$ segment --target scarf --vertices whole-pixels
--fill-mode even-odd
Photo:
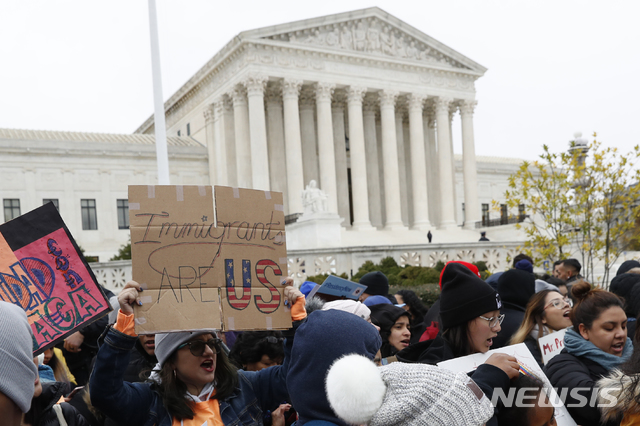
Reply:
[[[568,328],[564,338],[564,343],[566,351],[575,356],[579,356],[584,357],[599,364],[609,371],[618,366],[629,359],[633,351],[633,345],[631,339],[627,337],[622,356],[618,356],[607,353],[597,347],[591,342],[585,339],[572,328]]]

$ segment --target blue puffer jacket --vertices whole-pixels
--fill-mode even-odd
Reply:
[[[91,401],[94,406],[121,425],[171,426],[172,418],[164,406],[158,393],[152,389],[151,383],[131,383],[122,381],[129,362],[130,353],[137,339],[111,328],[106,332],[104,343],[99,350],[90,382]],[[219,402],[221,418],[225,426],[246,425],[263,425],[262,412],[278,406],[283,400],[288,400],[286,380],[293,339],[289,337],[285,343],[285,356],[283,364],[256,372],[238,371],[239,385],[233,395]]]

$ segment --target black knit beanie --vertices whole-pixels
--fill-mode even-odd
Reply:
[[[389,286],[387,277],[383,273],[379,271],[374,271],[366,274],[360,279],[359,283],[367,286],[367,289],[363,292],[371,295],[380,295],[385,296],[388,294]]]
[[[628,260],[624,262],[623,262],[619,268],[616,274],[616,276],[626,273],[630,270],[634,268],[640,267],[640,262],[639,262],[635,260]]]
[[[494,289],[463,265],[452,263],[447,265],[446,269],[442,278],[442,289],[440,297],[440,315],[442,322],[442,329],[445,330],[473,319],[487,312],[499,310],[502,305],[499,295]]]

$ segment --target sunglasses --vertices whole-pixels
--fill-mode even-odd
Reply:
[[[199,357],[203,355],[206,347],[207,346],[212,350],[214,354],[219,354],[221,351],[221,340],[216,338],[205,341],[201,340],[197,340],[185,343],[178,346],[177,350],[181,349],[188,346],[190,351],[193,356]]]

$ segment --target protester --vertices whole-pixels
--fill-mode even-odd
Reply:
[[[531,299],[527,305],[522,323],[520,327],[514,334],[508,344],[511,345],[520,343],[524,343],[538,363],[542,369],[543,367],[542,354],[539,347],[538,340],[542,337],[553,332],[572,326],[570,317],[571,307],[570,299],[563,297],[558,291],[548,290],[544,290],[535,294]]]
[[[554,285],[563,296],[564,297],[570,297],[567,286],[566,281],[563,280],[559,278],[553,277],[548,277],[548,278],[544,280],[549,284]]]
[[[602,415],[602,422],[612,422],[619,421],[621,426],[630,426],[640,424],[640,346],[635,346],[631,358],[618,369],[614,369],[610,375],[598,381],[599,395],[598,401]],[[640,333],[640,329],[637,329],[633,340],[637,343]]]
[[[98,354],[91,380],[91,402],[106,415],[124,425],[153,425],[164,426],[175,424],[199,426],[206,422],[213,425],[238,423],[253,424],[262,417],[264,411],[277,406],[287,398],[286,375],[288,368],[292,339],[287,339],[285,346],[285,358],[282,365],[255,372],[236,371],[222,351],[215,332],[211,330],[157,334],[155,353],[161,366],[157,379],[143,383],[133,383],[123,382],[122,378],[132,348],[137,340],[133,332],[133,304],[140,304],[139,292],[143,291],[137,282],[129,282],[118,297],[120,306],[117,323],[107,331],[104,342]],[[304,310],[304,296],[292,287],[290,278],[284,292],[291,307],[292,320],[297,321],[307,316]]]
[[[561,279],[565,280],[568,284],[581,278],[580,273],[582,267],[578,260],[573,258],[568,258],[570,259],[565,259],[560,262],[555,269],[554,276]]]
[[[424,332],[426,327],[424,323],[424,318],[429,310],[422,302],[415,292],[411,290],[404,289],[398,291],[395,295],[396,299],[400,305],[404,304],[403,308],[409,312],[411,323],[411,343],[417,343]]]
[[[284,350],[283,345],[284,339],[282,333],[278,331],[246,331],[239,335],[239,336],[229,354],[229,358],[237,367],[247,371],[258,371],[273,366],[282,364],[284,357]]]
[[[347,354],[358,354],[373,360],[382,343],[378,331],[368,322],[354,314],[336,309],[329,309],[311,312],[305,323],[298,328],[291,355],[291,364],[287,377],[287,385],[292,404],[298,413],[299,419],[295,426],[301,426],[313,421],[322,421],[324,425],[347,426],[347,423],[337,417],[330,405],[325,392],[325,380],[328,370],[334,361]]]
[[[492,288],[465,266],[457,263],[449,263],[446,267],[442,276],[442,289],[440,297],[440,313],[442,329],[442,333],[437,335],[435,339],[413,345],[401,351],[397,356],[400,360],[433,364],[446,360],[475,353],[486,353],[492,345],[495,338],[501,330],[500,324],[504,318],[499,312],[502,305],[500,297]]]
[[[536,292],[535,277],[532,273],[517,269],[512,269],[507,271],[499,278],[498,285],[498,290],[503,304],[501,312],[505,317],[500,334],[494,340],[493,348],[498,348],[506,346],[511,338],[520,327],[524,318],[526,307],[530,299]]]
[[[407,348],[410,344],[411,337],[410,324],[410,313],[399,307],[389,304],[379,304],[370,307],[372,323],[380,327],[380,335],[382,339],[382,345],[380,349],[382,358],[386,358],[394,355],[401,350]]]
[[[393,303],[397,303],[393,297],[389,295],[389,284],[386,275],[379,271],[374,271],[366,274],[360,278],[359,283],[368,286],[359,297],[359,301],[364,302],[368,296],[378,295],[386,297]]]
[[[565,405],[576,423],[582,426],[599,426],[600,415],[594,399],[597,393],[596,382],[630,358],[633,348],[631,341],[627,336],[626,324],[627,320],[621,299],[612,293],[596,288],[592,289],[588,282],[581,280],[572,285],[572,292],[577,301],[571,313],[572,328],[565,333],[564,350],[549,361],[544,370],[551,383],[561,395],[566,394]],[[606,425],[617,425],[617,422],[611,422]]]
[[[3,425],[12,426],[18,426],[22,424],[23,413],[29,411],[35,388],[39,383],[37,368],[33,361],[33,342],[31,329],[25,312],[19,307],[8,302],[0,301],[0,417]]]
[[[514,382],[513,388],[515,397],[514,403],[506,405],[499,411],[498,418],[498,426],[555,426],[557,423],[555,417],[555,409],[546,392],[542,381],[536,377],[525,375],[520,375]],[[519,404],[517,401],[525,402]]]
[[[76,384],[75,378],[71,373],[68,368],[61,349],[55,347],[44,350],[44,359],[43,363],[52,368],[56,382],[61,382],[66,384],[69,392]]]
[[[625,313],[628,317],[627,330],[629,336],[634,336],[636,328],[636,318],[640,312],[631,304],[631,293],[634,288],[640,284],[640,267],[636,267],[633,262],[638,263],[637,261],[627,261],[619,268],[618,272],[611,282],[609,288],[610,291],[623,299],[625,303],[624,304]]]
[[[421,342],[435,339],[440,330],[440,295],[438,298],[429,309],[424,318],[423,323],[425,327],[425,330],[419,340]],[[445,267],[442,269],[439,280],[439,286],[442,291],[442,278],[449,265],[454,264],[459,264],[463,265],[475,274],[478,278],[482,278],[476,265],[462,261],[451,261],[446,263]]]

